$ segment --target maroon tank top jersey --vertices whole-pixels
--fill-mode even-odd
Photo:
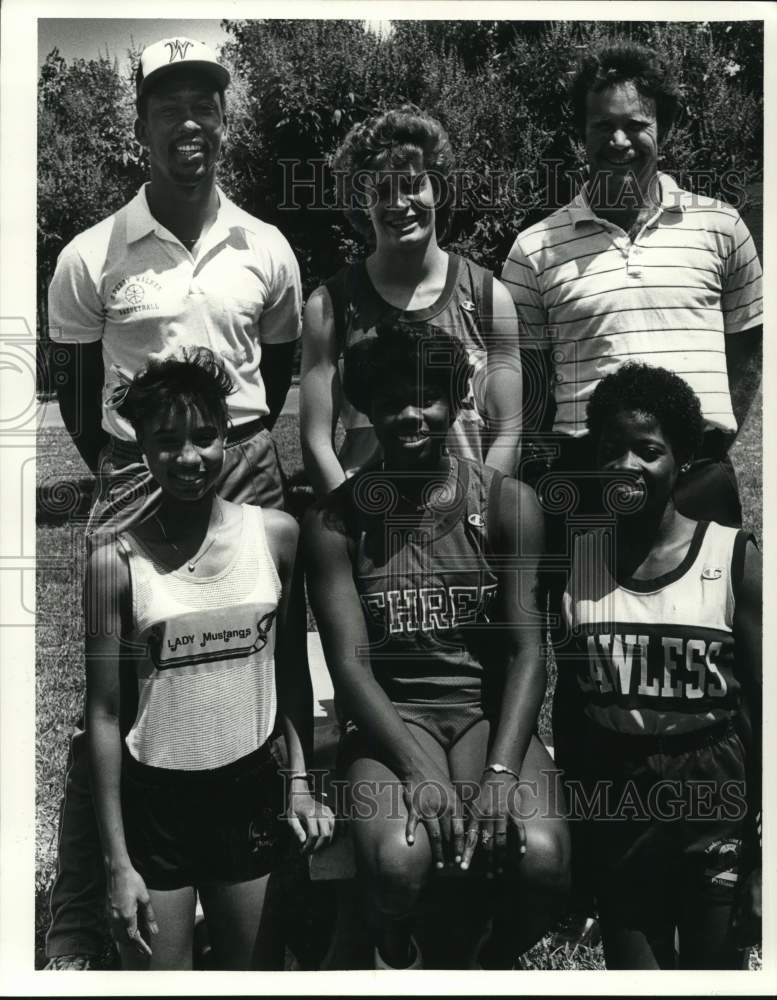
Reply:
[[[401,479],[389,483],[384,472],[366,470],[340,488],[348,491],[349,531],[354,549],[354,576],[367,624],[371,664],[375,677],[394,703],[425,705],[475,704],[488,706],[501,681],[498,642],[486,627],[496,613],[497,579],[490,566],[488,536],[489,509],[497,504],[502,475],[494,469],[451,456],[451,473],[444,487],[431,490],[424,506],[414,507],[401,496]]]
[[[455,455],[477,462],[483,462],[488,445],[484,403],[486,363],[486,335],[491,329],[493,277],[490,271],[454,254],[449,254],[445,285],[437,299],[428,307],[412,310],[401,310],[385,301],[374,287],[363,261],[344,267],[325,283],[334,309],[339,361],[342,377],[342,355],[347,348],[365,337],[373,335],[377,323],[395,320],[426,323],[458,338],[466,349],[473,372],[468,393],[448,435],[448,447]],[[338,457],[347,477],[373,463],[380,456],[380,449],[369,419],[343,400],[339,417],[347,435]]]

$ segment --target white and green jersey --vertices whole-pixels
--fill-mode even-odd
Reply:
[[[710,522],[699,522],[685,557],[675,569],[654,580],[616,579],[612,569],[613,531],[601,528],[578,536],[574,542],[572,567],[562,606],[562,617],[568,630],[567,641],[556,646],[560,694],[573,684],[589,718],[603,727],[626,734],[670,734],[696,730],[732,715],[738,709],[741,689],[735,666],[733,623],[737,590],[743,571],[748,534]]]
[[[202,771],[222,767],[244,757],[264,744],[272,732],[276,710],[275,669],[275,620],[282,588],[267,542],[261,508],[242,505],[242,537],[228,566],[215,576],[199,577],[158,564],[134,534],[119,535],[130,569],[132,597],[132,630],[129,638],[141,648],[135,660],[137,683],[137,711],[125,742],[131,756],[142,765],[184,771]]]

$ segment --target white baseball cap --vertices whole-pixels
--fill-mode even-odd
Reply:
[[[160,40],[146,47],[141,54],[136,76],[137,98],[146,93],[151,85],[170,72],[183,67],[205,73],[211,76],[222,90],[227,87],[230,81],[230,75],[226,68],[220,64],[211,48],[205,44],[185,37],[175,37]]]

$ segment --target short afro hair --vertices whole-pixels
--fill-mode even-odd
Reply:
[[[343,389],[346,397],[355,408],[370,417],[373,402],[380,389],[390,383],[405,379],[439,387],[447,398],[453,417],[457,414],[468,394],[472,371],[465,347],[459,339],[438,328],[422,323],[409,323],[396,321],[377,324],[374,333],[358,341],[347,349],[344,356]]]
[[[587,405],[587,428],[596,442],[616,414],[624,411],[644,413],[655,418],[677,457],[687,461],[698,451],[702,443],[704,424],[700,402],[695,392],[682,378],[667,369],[636,362],[628,362],[598,383]]]
[[[338,203],[357,232],[367,239],[373,234],[370,219],[363,205],[363,182],[365,174],[385,170],[401,170],[419,158],[433,185],[436,208],[435,220],[438,237],[447,230],[452,202],[448,180],[453,168],[453,153],[447,134],[439,121],[410,103],[367,119],[351,128],[333,158],[332,167],[337,188]]]
[[[586,132],[586,103],[589,92],[598,92],[623,82],[632,82],[642,96],[655,100],[659,137],[663,138],[669,131],[679,116],[684,106],[682,91],[674,78],[671,67],[666,59],[653,49],[630,41],[619,40],[610,43],[585,56],[570,86],[569,96],[576,128],[581,136]]]
[[[159,360],[153,360],[131,380],[123,397],[115,406],[118,414],[128,420],[140,441],[143,424],[151,415],[172,410],[193,408],[213,420],[221,433],[226,434],[229,419],[226,399],[234,390],[234,385],[222,362],[210,349],[202,347],[184,347],[174,354]]]

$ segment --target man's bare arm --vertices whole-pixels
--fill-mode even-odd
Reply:
[[[730,334],[725,337],[726,360],[732,407],[738,428],[741,429],[747,417],[761,379],[762,369],[762,326],[760,325],[734,334]]]
[[[267,425],[272,429],[284,406],[291,382],[294,357],[297,341],[292,341],[279,344],[263,344],[260,365],[260,370],[265,388],[267,404],[270,411],[266,419]]]

